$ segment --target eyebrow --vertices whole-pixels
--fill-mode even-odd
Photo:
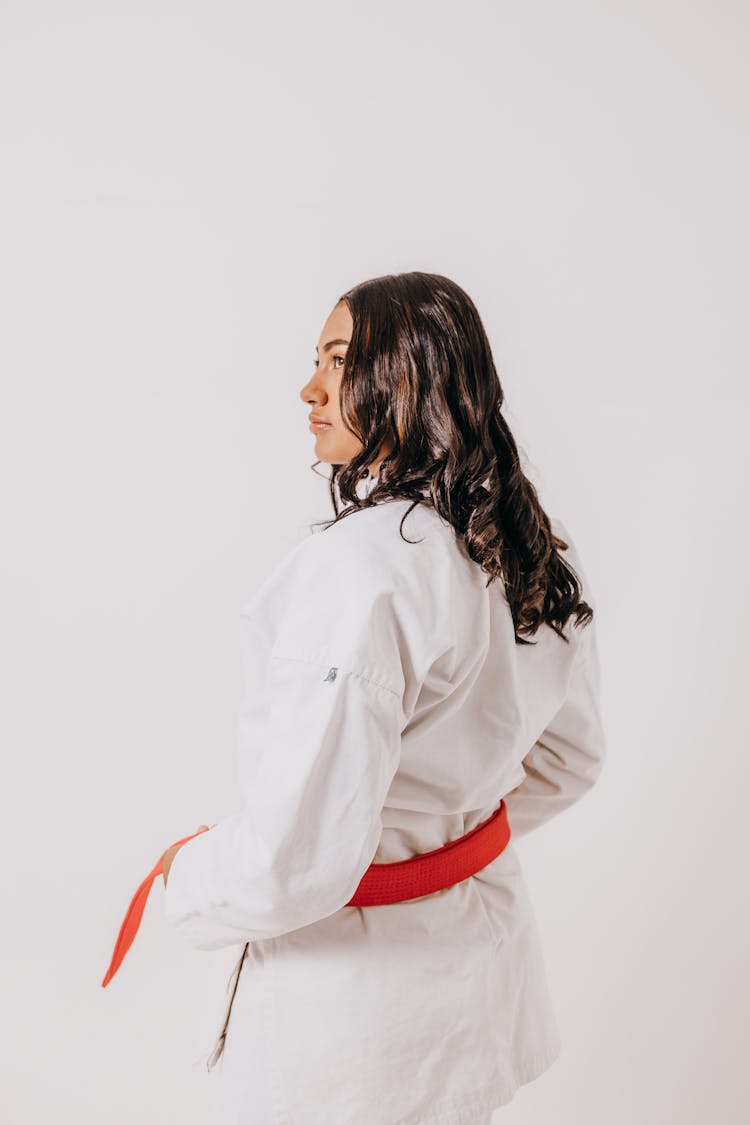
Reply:
[[[327,342],[323,347],[323,352],[327,351],[334,346],[338,345],[342,345],[347,346],[350,341],[342,339],[335,339]],[[316,344],[316,346],[316,352],[318,349]]]

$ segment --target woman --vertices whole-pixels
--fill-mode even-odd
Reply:
[[[231,999],[209,1068],[221,1057],[221,1125],[488,1125],[493,1111],[551,1065],[561,1050],[534,915],[512,839],[482,871],[432,894],[365,907],[348,905],[368,865],[408,859],[457,839],[487,820],[503,800],[514,839],[539,826],[581,797],[600,775],[605,749],[599,702],[599,665],[591,593],[567,529],[542,511],[535,489],[521,470],[516,444],[501,413],[503,394],[480,317],[468,294],[444,276],[415,272],[367,280],[342,296],[323,326],[313,373],[299,395],[310,408],[317,460],[331,464],[330,489],[335,515],[291,550],[240,613],[247,689],[239,713],[239,766],[243,808],[165,855],[165,916],[195,949],[243,945],[230,983]]]

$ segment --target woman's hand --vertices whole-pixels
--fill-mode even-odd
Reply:
[[[163,871],[163,879],[166,888],[169,870],[177,852],[182,845],[178,844],[169,847],[163,854],[161,860]],[[197,832],[207,831],[216,825],[199,825]]]

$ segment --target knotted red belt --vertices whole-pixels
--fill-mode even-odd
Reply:
[[[464,835],[433,850],[396,862],[371,864],[365,872],[353,896],[345,906],[366,906],[388,904],[428,895],[466,879],[486,866],[503,851],[511,836],[506,807],[503,799],[499,806],[489,818]],[[109,968],[102,982],[102,988],[107,985],[119,968],[138,931],[152,883],[163,871],[161,858],[135,892],[120,929]],[[174,843],[181,845],[200,834],[200,830]]]

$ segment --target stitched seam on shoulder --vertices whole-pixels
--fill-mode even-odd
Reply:
[[[363,674],[351,669],[344,669],[348,674],[385,691],[397,698],[399,698],[399,693],[384,682],[378,681],[363,675]]]
[[[388,684],[384,682],[369,677],[353,669],[337,667],[343,672],[375,687],[380,688],[399,699],[399,693]],[[301,656],[293,656],[282,654],[272,653],[271,659],[303,663],[314,664],[322,668],[328,668],[330,664],[317,658]]]

